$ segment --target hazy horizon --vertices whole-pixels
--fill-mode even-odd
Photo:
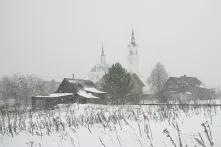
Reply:
[[[151,71],[157,62],[161,62],[165,67],[170,76],[179,76],[184,75],[197,77],[205,84],[210,87],[221,86],[221,69],[219,68],[221,64],[220,56],[221,52],[221,10],[219,9],[221,5],[221,1],[216,0],[212,1],[206,0],[188,0],[184,1],[168,0],[167,1],[161,0],[150,1],[142,0],[110,0],[65,0],[61,1],[57,0],[0,0],[0,77],[11,75],[15,73],[32,74],[48,80],[54,79],[60,81],[65,77],[71,77],[74,72],[77,78],[84,78],[95,64],[99,62],[102,42],[103,44],[108,64],[119,62],[125,66],[128,52],[127,46],[130,40],[132,26],[134,29],[136,41],[139,46],[140,66],[140,70],[146,79],[149,76]]]

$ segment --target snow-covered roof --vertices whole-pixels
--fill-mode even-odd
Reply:
[[[62,83],[59,87],[57,91],[59,93],[76,93],[76,91],[81,90],[87,91],[88,92],[101,94],[106,93],[98,90],[97,90],[93,82],[89,80],[75,79],[65,78]]]
[[[99,97],[97,97],[90,93],[88,93],[84,90],[79,90],[77,93],[78,95],[86,98],[97,99],[99,99]]]
[[[74,79],[66,78],[64,79],[66,80],[70,83],[78,85],[81,85],[82,87],[87,86],[94,86],[93,82],[89,80],[78,79]]]
[[[188,77],[184,75],[185,76],[177,77],[171,77],[167,80],[166,85],[166,86],[170,84],[170,81],[174,81],[177,85],[177,86],[181,87],[184,85],[182,84],[188,85],[194,87],[198,86],[197,87],[200,85],[204,85],[203,84],[198,78],[194,77]]]
[[[203,88],[207,88],[206,87],[202,82],[199,87]]]
[[[84,90],[89,92],[101,94],[105,93],[107,92],[100,91],[93,87],[85,87]]]
[[[54,93],[44,96],[43,95],[35,96],[36,97],[56,97],[69,96],[73,95],[73,93]]]

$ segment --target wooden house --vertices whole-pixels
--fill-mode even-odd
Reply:
[[[166,82],[164,86],[163,96],[172,100],[176,100],[178,99],[181,101],[185,100],[202,99],[210,99],[212,96],[212,91],[209,89],[205,88],[205,86],[198,78],[194,77],[188,77],[184,75],[185,76],[177,77],[170,77]]]
[[[133,103],[138,103],[141,99],[143,96],[143,87],[145,86],[144,84],[137,75],[138,74],[132,73],[134,74],[130,74],[131,80],[131,81],[133,84],[132,89],[131,87],[130,94],[128,96],[130,100],[133,100],[132,104]]]
[[[33,107],[48,108],[53,107],[58,104],[77,103],[102,103],[104,100],[104,94],[106,93],[97,89],[92,81],[88,80],[79,79],[69,78],[64,78],[63,80],[56,91],[56,92],[49,95],[43,96],[33,96],[32,99],[32,105]]]

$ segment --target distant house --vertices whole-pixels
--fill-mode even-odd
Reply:
[[[132,82],[133,82],[133,88],[132,88],[130,93],[133,94],[138,95],[142,95],[143,93],[143,88],[145,85],[144,84],[137,75],[138,74],[132,73],[134,74],[130,74]]]
[[[200,80],[195,77],[188,77],[184,75],[185,76],[177,77],[170,77],[166,82],[164,88],[167,91],[187,91],[195,87],[202,87],[203,85],[203,84]]]
[[[178,77],[170,77],[166,82],[164,86],[164,90],[163,95],[164,96],[170,99],[177,99],[177,98],[181,100],[186,99],[186,100],[199,99],[210,99],[212,96],[212,91],[209,89],[205,88],[205,86],[198,78],[194,77],[187,77],[185,74],[184,76]]]
[[[131,101],[132,99],[132,103],[139,103],[140,99],[141,100],[143,96],[143,87],[145,86],[144,84],[137,75],[138,74],[132,73],[130,73],[131,81],[133,84],[133,85],[128,96],[127,96]]]
[[[78,79],[70,78],[64,78],[57,90],[56,92],[49,95],[43,96],[33,96],[32,99],[32,106],[35,107],[39,107],[43,108],[52,107],[58,104],[77,103],[102,103],[103,101],[105,92],[103,92],[97,89],[96,88],[93,82],[89,80]]]

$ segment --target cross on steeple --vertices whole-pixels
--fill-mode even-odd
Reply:
[[[105,59],[106,61],[105,57],[103,45],[102,43],[101,57],[101,64],[106,64],[106,62]]]
[[[104,56],[104,52],[103,43],[102,45],[102,49],[101,56]]]

